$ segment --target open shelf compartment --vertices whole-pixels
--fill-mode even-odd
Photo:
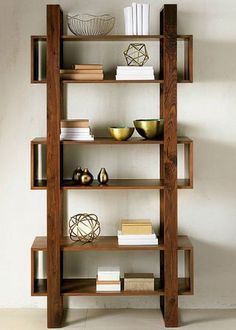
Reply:
[[[81,278],[79,279],[63,279],[61,289],[61,294],[65,296],[135,296],[140,295],[144,296],[155,295],[159,296],[165,294],[165,290],[161,286],[159,277],[155,279],[155,291],[123,291],[123,279],[122,282],[122,288],[121,292],[96,292],[96,278]],[[63,237],[61,241],[61,252],[84,251],[139,251],[146,251],[150,250],[163,251],[165,250],[164,244],[160,244],[156,246],[119,246],[118,241],[116,236],[100,236],[98,239],[91,243],[86,244],[71,241],[69,237]],[[44,261],[46,260],[47,250],[47,237],[36,237],[31,248],[31,292],[32,296],[47,296],[47,278],[41,279],[36,278],[37,269],[38,253],[42,252],[44,256]],[[185,277],[178,278],[179,288],[179,295],[189,295],[193,294],[193,247],[188,237],[183,235],[178,237],[178,250],[184,252],[185,268]]]
[[[46,83],[46,73],[45,68],[46,58],[47,38],[45,35],[31,36],[31,83]],[[62,42],[85,41],[93,41],[97,42],[99,41],[103,42],[110,41],[116,42],[123,41],[160,41],[164,39],[163,35],[132,36],[124,35],[91,36],[82,36],[64,35],[61,37]],[[178,40],[178,44],[183,43],[183,50],[184,72],[180,75],[178,79],[178,83],[189,83],[193,82],[193,39],[192,35],[178,35],[177,40]],[[115,80],[115,74],[106,73],[103,80],[75,81],[77,80],[63,80],[63,83],[67,84],[70,83],[119,83],[158,83],[162,84],[164,81],[157,76],[156,76],[154,80]]]
[[[62,183],[62,188],[65,190],[105,190],[128,189],[164,189],[164,184],[163,180],[155,179],[111,179],[107,185],[100,185],[96,180],[89,186],[75,185],[72,180],[65,179]],[[36,138],[31,141],[31,189],[36,190],[47,189],[47,184],[46,175],[43,174],[38,178],[39,168],[40,167],[42,173],[46,171],[46,164],[43,158],[46,159],[46,138]],[[187,137],[182,136],[178,138],[178,144],[184,145],[184,157],[186,172],[186,178],[178,179],[177,186],[178,184],[178,189],[189,189],[193,188],[193,141]],[[127,141],[117,141],[111,138],[105,137],[98,137],[93,141],[62,141],[61,144],[64,145],[107,145],[112,144],[117,145],[159,145],[163,144],[163,140],[146,140],[139,138],[132,138]]]

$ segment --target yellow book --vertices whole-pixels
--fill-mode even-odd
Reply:
[[[141,220],[129,220],[123,219],[125,220],[121,220],[121,228],[122,234],[133,235],[131,234],[137,235],[152,234],[153,232],[152,224],[150,220],[145,220],[147,219]]]

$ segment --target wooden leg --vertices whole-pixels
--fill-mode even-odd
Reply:
[[[63,299],[62,295],[59,299],[55,300],[54,297],[48,297],[47,304],[47,324],[48,328],[59,328],[62,326],[63,312]]]
[[[165,327],[178,327],[178,296],[163,296],[163,305],[164,309],[163,307],[162,311],[165,324]]]

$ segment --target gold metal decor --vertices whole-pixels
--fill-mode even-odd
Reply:
[[[110,134],[115,140],[122,141],[128,140],[132,135],[134,131],[134,127],[109,127],[108,129]]]
[[[89,172],[88,168],[85,168],[83,171],[83,172],[80,178],[80,183],[83,185],[90,185],[93,181],[93,175]]]
[[[109,180],[108,174],[105,168],[101,168],[100,172],[99,173],[97,178],[99,183],[102,184],[106,184]]]
[[[71,217],[69,223],[69,233],[71,240],[75,241],[79,241],[85,243],[91,242],[97,238],[100,234],[101,230],[100,224],[98,220],[98,217],[94,214],[89,214],[86,213],[82,214],[78,214]]]
[[[141,43],[131,43],[126,51],[123,52],[124,55],[128,66],[142,66],[148,61],[149,57],[145,44]]]

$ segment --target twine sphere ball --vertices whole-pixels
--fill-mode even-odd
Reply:
[[[69,232],[71,240],[75,241],[79,241],[85,243],[91,242],[97,238],[100,234],[101,230],[100,224],[98,220],[98,217],[94,214],[89,214],[86,213],[82,214],[78,214],[71,217],[69,223]]]

